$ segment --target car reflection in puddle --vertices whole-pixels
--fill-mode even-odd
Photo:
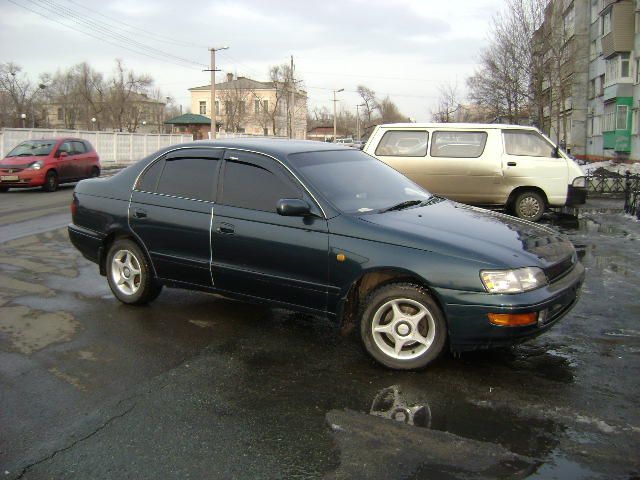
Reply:
[[[428,404],[420,405],[408,405],[403,399],[397,386],[391,386],[380,391],[374,399],[371,407],[370,414],[376,416],[393,420],[410,425],[426,428],[431,428],[431,411]]]

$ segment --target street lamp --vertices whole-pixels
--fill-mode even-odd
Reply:
[[[27,114],[23,113],[21,114],[20,115],[22,126],[22,128],[25,128]]]
[[[345,88],[340,88],[342,89],[333,90],[333,121],[334,125],[333,126],[333,139],[334,143],[336,142],[337,130],[336,106],[336,93],[343,92]]]
[[[359,107],[367,106],[364,103],[362,104],[358,104],[356,105],[356,109],[357,113],[356,118],[357,136],[357,140],[359,140],[361,139],[360,130],[360,126]]]
[[[211,56],[210,72],[211,72],[211,134],[211,138],[213,141],[216,137],[216,118],[217,114],[215,106],[215,74],[216,70],[215,61],[215,53],[218,51],[225,50],[229,48],[228,46],[225,46],[217,48],[210,48]]]
[[[92,117],[91,119],[92,131],[95,131],[95,124],[97,120],[95,117]]]

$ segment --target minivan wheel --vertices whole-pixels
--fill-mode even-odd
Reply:
[[[440,308],[426,290],[416,285],[404,283],[396,283],[382,286],[368,295],[361,318],[360,329],[361,339],[368,353],[381,364],[394,369],[422,369],[438,358],[445,346],[447,334],[446,322]]]
[[[53,192],[57,190],[58,186],[58,177],[55,171],[49,171],[46,175],[44,184],[42,187],[43,190],[47,192]]]
[[[513,205],[513,211],[516,216],[523,219],[534,222],[540,220],[545,210],[545,201],[541,194],[534,191],[525,191],[517,195]]]
[[[144,254],[136,243],[130,240],[124,239],[115,241],[110,247],[107,258],[107,277],[110,288],[117,299],[126,304],[133,305],[141,305],[151,302],[160,294],[162,287],[153,276],[152,270]]]

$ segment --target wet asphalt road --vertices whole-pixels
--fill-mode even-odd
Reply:
[[[28,191],[0,195],[0,474],[6,478],[45,479],[150,478],[639,478],[640,474],[640,325],[639,289],[640,224],[606,210],[585,212],[580,220],[550,218],[577,244],[588,273],[580,304],[545,336],[513,349],[448,356],[423,373],[386,371],[369,360],[353,337],[342,337],[334,325],[322,319],[228,300],[201,293],[166,289],[154,304],[140,308],[125,307],[114,300],[96,266],[81,258],[69,243],[64,228],[41,232],[42,224],[59,214],[67,219],[71,188],[52,194]]]

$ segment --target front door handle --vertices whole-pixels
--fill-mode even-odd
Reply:
[[[517,166],[517,163],[513,161],[509,161],[508,163],[507,161],[507,166],[513,166],[511,167]]]
[[[228,234],[232,234],[236,231],[234,225],[227,223],[222,223],[218,226],[217,230],[219,233]]]
[[[145,218],[147,217],[147,213],[146,210],[140,209],[136,209],[134,212],[134,217],[137,218]]]

